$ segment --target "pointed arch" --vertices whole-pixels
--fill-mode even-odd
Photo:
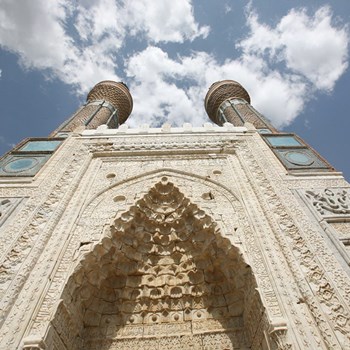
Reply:
[[[221,191],[229,193],[232,197],[239,201],[241,200],[239,194],[222,184],[208,177],[204,177],[200,175],[193,173],[175,169],[169,168],[162,168],[140,174],[136,176],[120,181],[111,184],[107,186],[94,195],[87,203],[84,208],[85,208],[95,201],[98,198],[116,188],[127,187],[140,182],[144,182],[148,179],[158,179],[164,176],[170,176],[168,177],[187,179],[188,181],[195,182],[201,181],[212,187],[219,189]]]
[[[216,221],[180,191],[178,187],[164,175],[160,180],[127,210],[117,216],[105,230],[103,236],[90,252],[83,257],[71,276],[62,294],[62,301],[52,322],[54,330],[65,323],[66,333],[58,335],[68,349],[95,349],[98,343],[101,350],[122,348],[135,349],[149,347],[162,349],[193,348],[203,349],[209,344],[214,349],[248,348],[253,342],[257,332],[263,331],[251,326],[260,324],[251,320],[252,312],[262,318],[264,309],[251,269],[244,261],[237,247],[222,235]],[[150,181],[159,178],[159,172],[147,175]],[[162,170],[162,176],[170,171]],[[188,175],[177,174],[184,178]]]

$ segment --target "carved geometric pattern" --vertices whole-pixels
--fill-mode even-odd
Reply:
[[[100,106],[95,104],[88,104],[78,111],[75,115],[61,130],[68,131],[74,131],[77,127],[82,126],[84,126],[88,119],[95,113],[99,110]],[[106,121],[108,118],[107,116]]]
[[[97,349],[98,344],[106,344],[104,349],[137,348],[175,349],[180,347],[186,349],[230,349],[247,347],[246,333],[244,323],[256,310],[264,311],[249,266],[244,263],[236,248],[225,238],[220,235],[217,226],[207,214],[190,201],[164,176],[149,192],[115,220],[102,239],[82,260],[69,280],[62,296],[63,301],[52,323],[65,344],[70,344],[70,348]],[[254,318],[251,327],[260,321]]]
[[[218,118],[218,111],[220,106],[224,101],[232,98],[236,98],[243,99],[249,103],[250,103],[250,99],[249,95],[245,89],[238,83],[234,81],[230,80],[225,80],[218,82],[214,83],[210,88],[206,96],[205,101],[205,105],[206,111],[210,119],[215,123],[220,125]]]
[[[294,217],[298,218],[299,224],[303,230],[298,227],[280,200],[275,191],[285,198],[285,203],[293,203],[294,198],[291,191],[286,191],[284,181],[269,181],[263,169],[270,172],[269,176],[279,178],[281,174],[269,164],[270,159],[263,157],[260,148],[254,147],[253,152],[249,152],[249,145],[247,150],[244,146],[240,150],[254,173],[258,185],[262,192],[259,197],[267,212],[274,212],[279,221],[279,225],[291,239],[288,245],[281,240],[282,235],[276,235],[278,240],[291,267],[293,259],[302,265],[308,275],[305,279],[294,266],[292,270],[303,296],[302,300],[308,307],[319,328],[327,348],[340,349],[349,343],[350,326],[348,309],[349,301],[349,285],[343,270],[340,270],[335,258],[325,249],[324,240],[319,237],[319,233],[306,217],[305,213],[299,205],[294,204],[293,213]],[[328,181],[330,187],[337,183],[337,179],[318,179],[313,181],[296,179],[294,185],[296,189],[301,186],[317,188]],[[313,294],[308,292],[308,287],[305,281],[318,290],[316,300],[313,300]],[[318,303],[326,305],[327,317],[323,313]],[[290,246],[296,254],[290,254],[285,250]],[[261,160],[260,166],[252,154]],[[340,186],[347,184],[342,180],[338,182]],[[263,197],[268,198],[268,205],[264,203]],[[332,333],[333,329],[337,329],[337,337]],[[304,336],[303,331],[299,331],[300,337]],[[334,271],[330,277],[328,271]],[[325,321],[328,316],[331,321]],[[327,271],[322,266],[327,266]],[[338,286],[337,290],[334,286]]]
[[[263,128],[267,128],[268,126],[260,117],[249,108],[249,105],[245,104],[238,104],[234,106],[243,118],[245,122],[248,122],[254,125],[256,129]]]
[[[96,143],[88,144],[89,151],[94,153],[97,152],[109,152],[137,150],[146,151],[149,156],[149,151],[160,150],[167,153],[171,150],[181,150],[185,149],[186,151],[191,150],[221,152],[232,153],[240,140],[230,139],[223,141],[218,141],[207,137],[201,138],[197,141],[185,139],[173,140],[168,140],[161,142],[155,141],[155,137],[149,140],[145,139],[142,144],[136,141],[122,139],[116,143]],[[193,158],[197,160],[197,155]]]
[[[88,102],[99,100],[104,100],[108,102],[114,106],[114,108],[118,110],[119,122],[121,124],[125,122],[130,114],[132,110],[133,106],[133,101],[128,88],[123,83],[111,81],[103,81],[94,86],[94,87],[89,93],[87,97]]]
[[[323,190],[309,190],[305,192],[306,197],[315,209],[323,216],[342,216],[350,214],[350,194],[348,189],[329,189],[327,188]]]
[[[235,126],[242,126],[244,125],[244,121],[242,120],[238,114],[233,108],[234,107],[230,106],[224,109],[223,113],[227,121],[231,123]]]
[[[112,114],[109,108],[105,107],[101,107],[91,121],[86,125],[86,129],[95,129],[99,126],[103,124],[107,124],[107,122]]]
[[[350,262],[350,221],[346,222],[331,222],[333,221],[327,223],[333,228],[335,233],[336,233],[336,238],[338,238],[340,242],[344,245],[345,250],[347,254],[346,261]]]
[[[349,238],[350,240],[350,222],[329,222],[329,223],[337,232],[339,236],[339,238]]]
[[[50,256],[50,249],[45,249],[46,244],[51,235],[54,224],[58,221],[61,215],[68,205],[68,201],[74,193],[79,182],[77,176],[85,159],[81,155],[85,152],[79,149],[79,144],[66,140],[69,145],[68,149],[59,155],[57,159],[53,159],[50,165],[44,170],[48,176],[40,188],[33,186],[35,191],[13,191],[17,196],[31,197],[15,218],[5,225],[0,236],[0,247],[6,247],[6,254],[2,255],[0,272],[1,322],[4,322],[1,329],[1,345],[9,349],[18,347],[12,344],[19,333],[9,326],[10,322],[20,323],[30,312],[31,302],[23,303],[23,299],[19,297],[19,293],[34,293],[37,297],[39,288],[43,286],[44,282],[42,271],[47,271],[51,268],[49,263],[40,264],[41,269],[35,269],[36,264],[43,254]],[[37,278],[35,283],[30,283],[23,288],[29,276],[35,270],[42,274]],[[64,160],[66,165],[62,167],[62,162],[58,162],[60,158]],[[18,311],[19,305],[23,306],[22,311]],[[51,245],[51,249],[55,249],[56,246]],[[79,155],[74,155],[75,149]],[[20,314],[21,321],[17,318]],[[57,164],[56,168],[51,166]],[[46,262],[50,260],[43,258]],[[34,300],[34,296],[29,300]]]
[[[224,332],[222,333],[215,333],[179,336],[151,337],[144,339],[139,339],[135,338],[131,339],[109,340],[104,341],[98,340],[93,340],[91,343],[91,350],[98,350],[102,349],[115,350],[145,349],[154,350],[179,350],[177,349],[210,350],[222,349],[229,350],[238,349],[238,347],[232,344],[239,344],[241,335],[240,332]]]
[[[226,121],[231,123],[235,126],[243,126],[245,122],[251,123],[255,128],[260,129],[265,129],[269,131],[269,127],[268,123],[264,121],[264,117],[257,112],[245,101],[241,99],[235,99],[231,98],[233,99],[226,100],[221,104],[218,111],[218,115],[217,120],[220,121],[220,126]]]

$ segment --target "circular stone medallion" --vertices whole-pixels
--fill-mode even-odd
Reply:
[[[308,155],[304,153],[295,151],[293,151],[285,154],[285,158],[291,163],[297,165],[308,166],[313,164],[314,162],[314,160]]]

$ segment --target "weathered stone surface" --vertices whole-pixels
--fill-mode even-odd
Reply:
[[[237,249],[233,247],[230,242],[219,234],[217,226],[207,214],[189,201],[164,175],[148,193],[114,221],[109,229],[111,238],[104,237],[84,258],[68,282],[62,297],[69,313],[74,314],[70,310],[71,300],[75,301],[74,308],[82,317],[80,326],[85,349],[89,349],[96,340],[96,335],[103,341],[107,334],[109,339],[122,339],[132,337],[142,337],[146,331],[149,336],[166,337],[170,334],[178,336],[200,334],[200,327],[193,333],[193,324],[200,322],[203,334],[208,332],[207,322],[216,321],[215,331],[224,334],[234,331],[241,334],[241,339],[234,345],[247,346],[243,329],[245,293],[255,286],[251,271],[241,258]],[[82,269],[84,277],[79,287],[75,282],[75,274],[80,274]],[[118,250],[113,242],[122,242]],[[236,327],[232,321],[236,319],[240,320]],[[64,323],[64,319],[56,319],[55,322]],[[110,242],[105,249],[107,239]]]
[[[170,349],[347,349],[349,342],[350,272],[346,260],[350,216],[348,209],[349,184],[339,175],[323,174],[308,176],[287,175],[278,160],[254,129],[220,127],[188,128],[167,128],[167,132],[148,128],[118,130],[100,129],[70,136],[30,183],[1,180],[0,286],[1,298],[0,337],[3,349]]]

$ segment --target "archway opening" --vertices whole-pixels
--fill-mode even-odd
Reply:
[[[99,243],[81,261],[68,281],[62,296],[62,301],[52,322],[52,326],[61,342],[68,349],[99,349],[103,350],[130,349],[249,349],[254,340],[264,311],[250,267],[243,260],[238,249],[222,236],[215,222],[206,213],[184,196],[176,186],[164,176],[149,192],[126,212],[116,218]]]

